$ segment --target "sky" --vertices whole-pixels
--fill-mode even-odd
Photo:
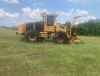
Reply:
[[[57,22],[64,23],[68,21],[73,21],[74,18],[79,17],[76,19],[76,23],[83,22],[90,20],[92,20],[99,19],[100,17],[100,13],[99,15],[100,11],[99,8],[100,4],[100,0],[0,0],[0,25],[9,25],[7,26],[14,25],[20,23],[27,22],[31,22],[38,21],[42,19],[41,16],[41,14],[45,12],[49,14],[56,14],[58,15],[57,20]]]

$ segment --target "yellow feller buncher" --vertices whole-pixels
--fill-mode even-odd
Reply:
[[[58,43],[78,43],[80,41],[76,34],[76,28],[70,25],[72,24],[68,23],[70,24],[65,24],[65,26],[60,25],[62,24],[58,24],[57,25],[56,20],[57,15],[51,14],[42,14],[43,18],[43,20],[39,22],[28,23],[22,24],[17,27],[17,31],[16,33],[22,34],[26,40],[33,42],[39,41],[40,40],[49,39],[49,38]]]

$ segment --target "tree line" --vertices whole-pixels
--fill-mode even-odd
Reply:
[[[77,29],[77,33],[80,35],[93,36],[100,36],[100,20],[96,20],[92,21],[87,21],[89,22],[79,24]]]

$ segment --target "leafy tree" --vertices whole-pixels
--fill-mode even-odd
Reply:
[[[77,33],[80,35],[93,36],[100,36],[100,21],[98,20],[96,20],[92,21],[94,20],[84,23],[78,25],[78,29]]]

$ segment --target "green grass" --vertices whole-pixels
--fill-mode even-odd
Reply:
[[[56,44],[52,42],[33,43],[28,43],[21,41],[19,36],[16,36],[15,31],[12,30],[0,29],[0,76],[100,76],[100,38],[98,37],[80,37],[81,39],[81,43],[79,44],[74,44],[70,45],[66,44]]]

